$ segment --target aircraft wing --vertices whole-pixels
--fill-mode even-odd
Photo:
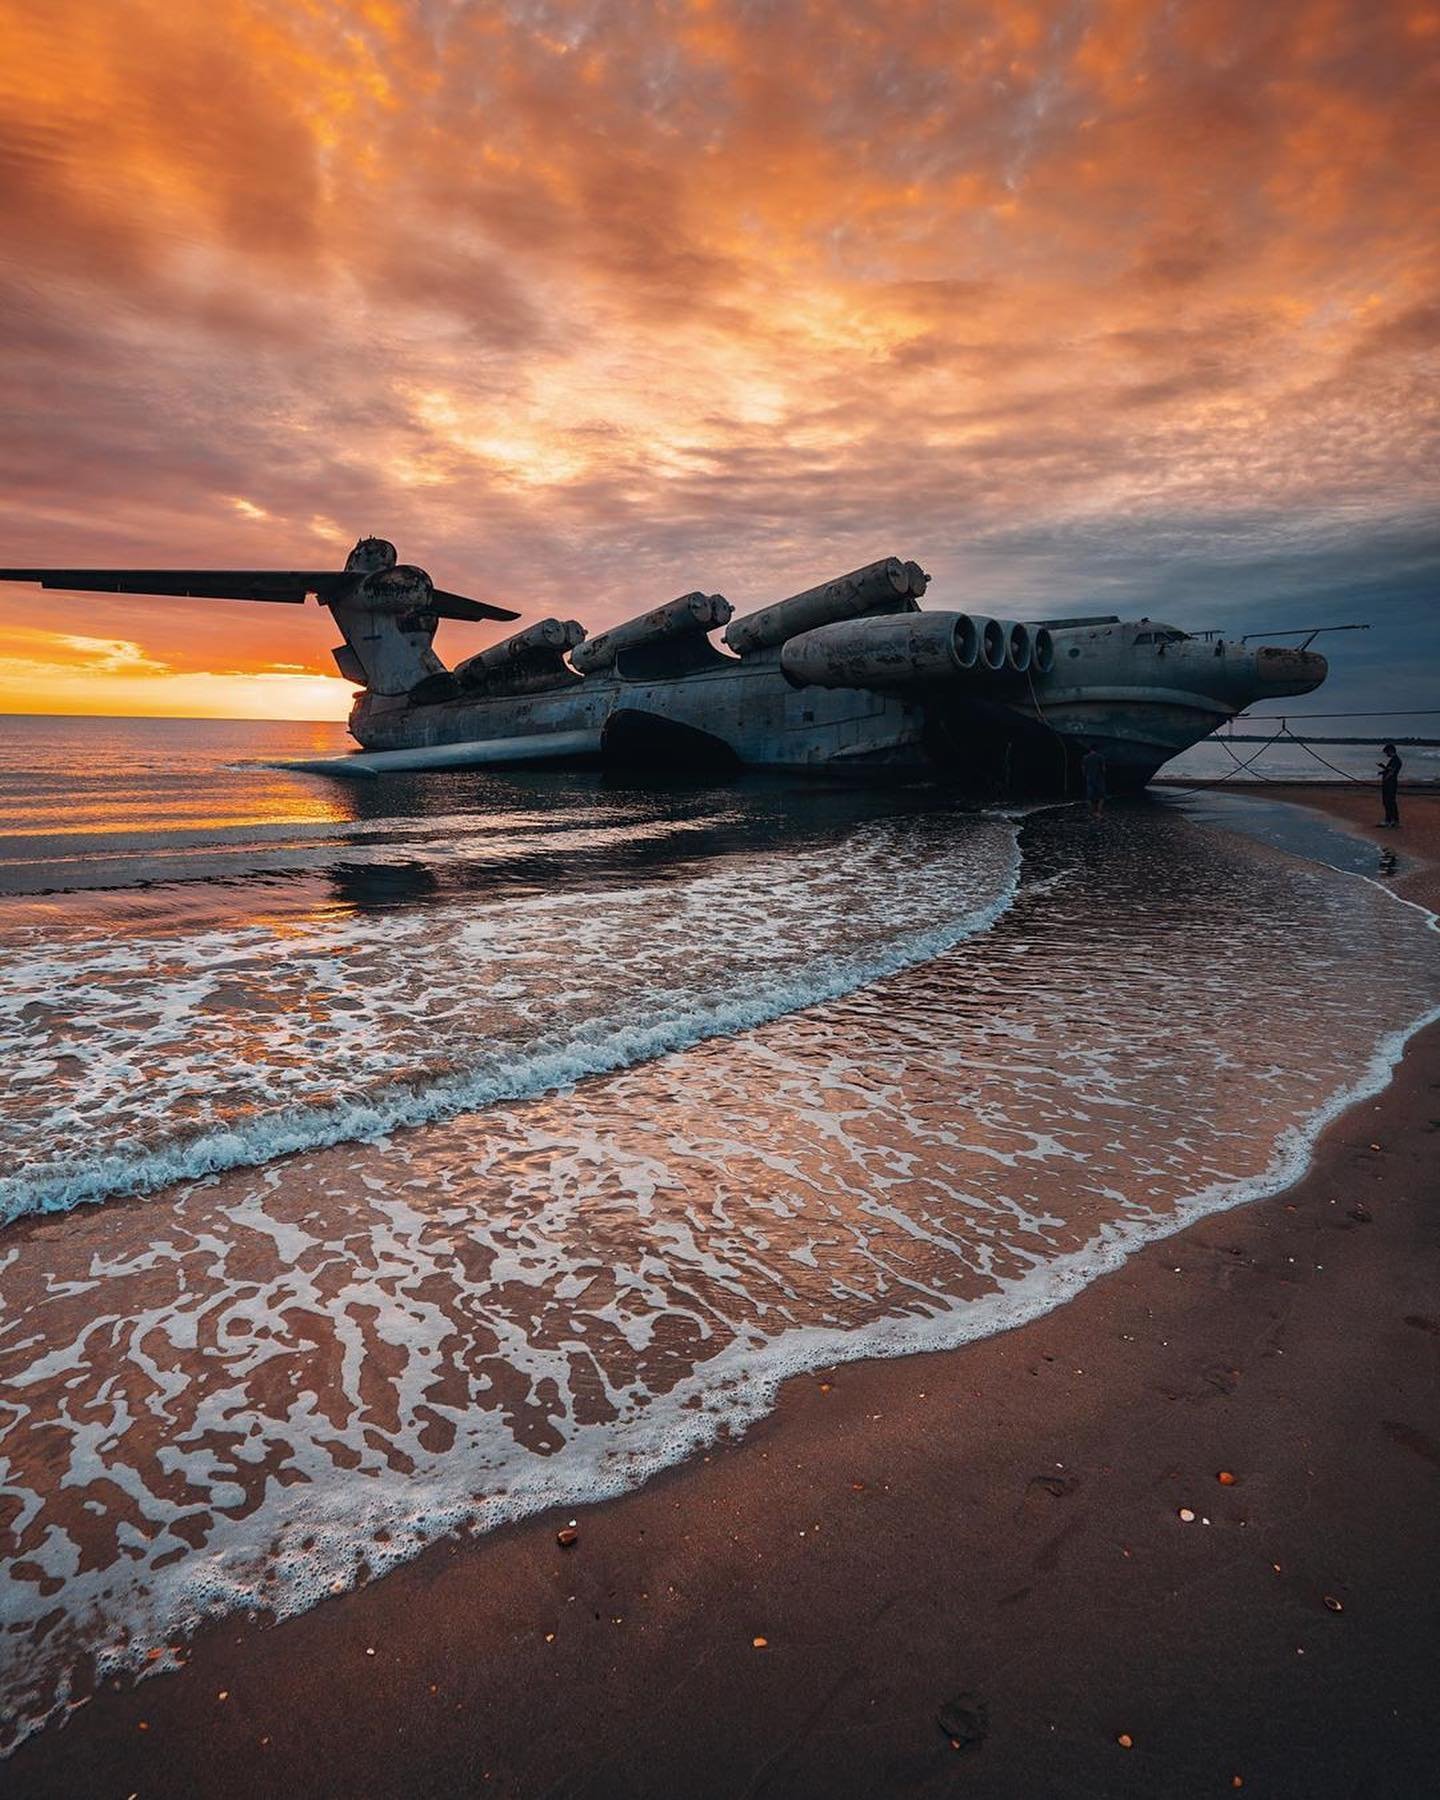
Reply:
[[[357,581],[356,575],[331,571],[74,569],[40,568],[32,569],[0,569],[0,581],[39,583],[43,588],[73,591],[238,599],[300,604],[311,594],[324,601],[334,596],[336,591]]]
[[[343,597],[346,590],[359,585],[364,576],[353,572],[253,570],[32,569],[0,569],[0,581],[37,583],[44,588],[68,591],[230,599],[299,604],[312,594],[324,605]],[[425,608],[443,618],[468,621],[492,620],[512,621],[521,616],[516,611],[435,588]]]

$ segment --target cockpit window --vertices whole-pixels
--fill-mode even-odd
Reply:
[[[1154,644],[1164,645],[1189,640],[1189,634],[1176,628],[1162,628],[1151,631],[1138,632],[1132,641],[1136,646]]]
[[[1156,637],[1155,633],[1147,631],[1137,634],[1133,641],[1135,645],[1144,645],[1153,643]]]

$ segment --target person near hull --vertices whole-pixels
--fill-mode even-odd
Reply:
[[[1383,828],[1398,828],[1400,821],[1398,807],[1398,779],[1403,764],[1394,744],[1388,742],[1381,747],[1385,761],[1379,765],[1382,804],[1384,811]]]

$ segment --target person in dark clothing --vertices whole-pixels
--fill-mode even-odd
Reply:
[[[1381,748],[1386,760],[1378,767],[1381,778],[1381,794],[1385,817],[1381,824],[1385,827],[1398,828],[1400,822],[1398,808],[1398,779],[1403,764],[1393,743],[1387,742]]]
[[[1097,745],[1092,744],[1081,760],[1081,770],[1084,778],[1085,794],[1091,818],[1097,819],[1102,816],[1106,790],[1106,771],[1105,758]]]

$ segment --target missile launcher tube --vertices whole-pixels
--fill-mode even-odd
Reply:
[[[733,609],[723,596],[696,592],[682,596],[586,641],[571,650],[571,665],[583,674],[593,674],[611,668],[620,652],[672,639],[705,633],[731,620]]]
[[[733,621],[723,636],[730,649],[743,657],[783,643],[809,630],[859,616],[913,611],[929,580],[919,565],[888,557]]]
[[[583,642],[586,635],[584,627],[575,621],[563,621],[552,617],[543,620],[485,649],[457,665],[454,672],[458,677],[477,679],[485,675],[507,673],[517,662],[536,658],[553,658]]]

